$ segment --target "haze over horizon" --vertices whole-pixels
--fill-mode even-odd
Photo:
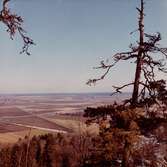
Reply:
[[[137,33],[130,35],[130,33],[137,28],[137,14],[136,7],[140,1],[136,0],[90,0],[50,0],[49,3],[45,0],[28,1],[24,0],[16,0],[9,3],[11,10],[20,15],[24,18],[24,27],[30,37],[32,37],[37,45],[30,48],[32,56],[19,55],[22,45],[22,41],[17,37],[12,41],[9,37],[4,26],[0,23],[0,33],[1,39],[0,74],[1,78],[0,83],[0,94],[7,93],[54,93],[83,92],[113,92],[112,85],[120,85],[132,81],[134,73],[134,65],[129,63],[122,63],[113,69],[104,81],[99,82],[96,86],[89,87],[85,84],[88,79],[94,77],[99,76],[103,71],[96,71],[91,68],[97,66],[102,59],[111,58],[114,53],[121,51],[127,51],[129,44],[136,41]],[[165,21],[167,17],[167,0],[148,0],[145,6],[145,26],[146,32],[160,32],[162,36],[161,46],[167,46],[167,22]],[[167,79],[167,75],[163,74],[159,78]],[[125,89],[126,93],[132,89]]]

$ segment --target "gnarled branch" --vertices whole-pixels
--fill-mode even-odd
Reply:
[[[8,3],[11,0],[4,0],[3,3],[3,7],[1,11],[0,12],[0,21],[4,23],[7,27],[7,31],[9,34],[11,39],[13,40],[13,39],[17,31],[23,40],[24,46],[23,44],[22,51],[19,53],[27,53],[25,54],[30,55],[29,51],[28,50],[28,49],[30,45],[34,45],[35,44],[33,40],[27,36],[26,37],[26,32],[22,27],[23,21],[22,17],[17,15],[18,14],[11,13],[10,9],[7,7]]]

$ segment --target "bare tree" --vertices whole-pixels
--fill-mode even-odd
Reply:
[[[129,102],[132,106],[136,106],[139,102],[139,101],[144,100],[148,97],[149,92],[149,96],[155,99],[155,97],[157,94],[157,88],[153,87],[156,85],[161,86],[159,85],[164,85],[164,80],[157,81],[156,78],[155,71],[157,70],[164,73],[167,73],[167,69],[166,65],[167,61],[167,48],[161,47],[159,43],[161,39],[161,37],[160,33],[153,34],[149,34],[145,33],[144,28],[144,0],[140,0],[141,3],[140,8],[136,8],[139,13],[138,27],[137,31],[139,31],[139,39],[135,45],[131,44],[130,47],[131,50],[127,52],[123,52],[117,53],[113,56],[113,62],[112,64],[108,64],[106,60],[106,63],[104,60],[100,62],[100,66],[99,67],[95,67],[95,69],[101,69],[105,70],[104,74],[98,78],[94,79],[89,79],[87,83],[87,84],[91,85],[91,84],[104,79],[114,65],[115,66],[118,62],[123,61],[127,61],[134,60],[134,63],[136,63],[136,68],[134,80],[132,82],[119,87],[118,86],[114,86],[114,87],[116,91],[115,93],[121,93],[122,89],[131,85],[133,86],[133,91],[131,99],[127,100],[126,103]],[[161,56],[158,54],[157,53],[161,53]],[[132,35],[135,31],[131,33]],[[141,79],[144,78],[143,80]]]
[[[32,39],[27,36],[26,37],[26,32],[22,27],[23,21],[22,17],[17,15],[17,14],[11,12],[7,5],[10,0],[3,0],[2,9],[0,12],[0,20],[3,24],[7,26],[7,31],[9,34],[11,39],[13,40],[14,37],[17,32],[18,32],[21,37],[23,40],[24,46],[23,44],[22,51],[19,53],[27,53],[25,54],[30,55],[29,51],[28,50],[28,49],[30,45],[34,45],[35,44]]]
[[[87,84],[91,85],[105,78],[112,68],[114,66],[121,61],[134,61],[136,69],[135,72],[134,81],[121,86],[114,86],[116,91],[113,93],[121,93],[122,89],[129,86],[133,86],[133,90],[131,98],[124,101],[124,103],[117,103],[107,106],[103,106],[95,108],[89,107],[84,111],[84,116],[88,118],[87,121],[88,124],[97,123],[100,130],[99,137],[101,141],[98,141],[95,148],[92,153],[96,158],[95,159],[96,163],[108,163],[104,166],[118,166],[114,164],[119,162],[119,166],[126,167],[135,166],[129,161],[136,160],[132,158],[135,149],[140,150],[139,146],[142,144],[142,136],[150,140],[153,135],[156,143],[156,138],[153,131],[162,126],[166,129],[167,116],[166,118],[167,104],[167,98],[166,81],[162,79],[157,81],[156,74],[157,71],[164,73],[167,73],[167,48],[161,47],[159,43],[161,39],[160,33],[152,34],[145,33],[144,28],[144,0],[140,0],[140,8],[136,8],[139,13],[138,27],[139,39],[135,45],[130,44],[130,51],[117,53],[113,57],[113,63],[109,65],[108,61],[101,61],[99,67],[95,67],[95,69],[101,69],[106,71],[98,78],[88,80]],[[156,166],[151,162],[156,162],[155,157],[153,152],[148,152],[150,166]],[[140,155],[143,159],[147,160],[148,157],[144,157],[140,151]],[[155,147],[152,151],[156,152]],[[143,163],[142,161],[137,163]]]

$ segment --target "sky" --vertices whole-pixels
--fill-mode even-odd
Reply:
[[[130,36],[130,32],[137,29],[137,12],[136,8],[139,4],[139,0],[11,0],[9,5],[11,10],[20,15],[24,18],[24,27],[27,31],[29,36],[35,41],[36,45],[30,48],[31,56],[19,55],[22,45],[22,41],[17,35],[14,40],[10,40],[3,24],[0,24],[0,48],[1,52],[0,57],[0,93],[46,93],[95,92],[109,92],[113,91],[112,86],[124,84],[132,81],[134,76],[134,65],[124,62],[114,67],[105,80],[99,82],[94,86],[89,86],[85,84],[88,79],[97,77],[103,73],[103,71],[92,70],[92,67],[97,66],[101,60],[106,59],[112,60],[112,55],[117,52],[129,50],[128,46],[137,40],[138,32]],[[145,22],[145,31],[153,33],[156,32],[161,32],[163,40],[161,42],[162,46],[167,46],[167,0],[146,0],[145,11],[146,15]],[[158,74],[158,76],[167,79],[166,74]],[[124,91],[130,91],[130,88]]]

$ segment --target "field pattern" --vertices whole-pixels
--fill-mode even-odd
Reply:
[[[82,113],[86,107],[90,107],[102,105],[107,105],[111,104],[115,100],[119,100],[128,96],[128,94],[123,94],[125,95],[112,97],[111,98],[110,94],[104,94],[100,93],[98,94],[35,94],[29,95],[31,94],[25,95],[0,95],[0,133],[1,141],[4,138],[12,138],[16,139],[18,135],[18,137],[24,137],[26,133],[28,134],[29,129],[33,129],[37,134],[50,132],[53,133],[59,132],[66,133],[70,133],[74,132],[75,133],[86,129],[86,125],[84,123],[84,118],[82,117]],[[13,141],[12,139],[7,142]]]

